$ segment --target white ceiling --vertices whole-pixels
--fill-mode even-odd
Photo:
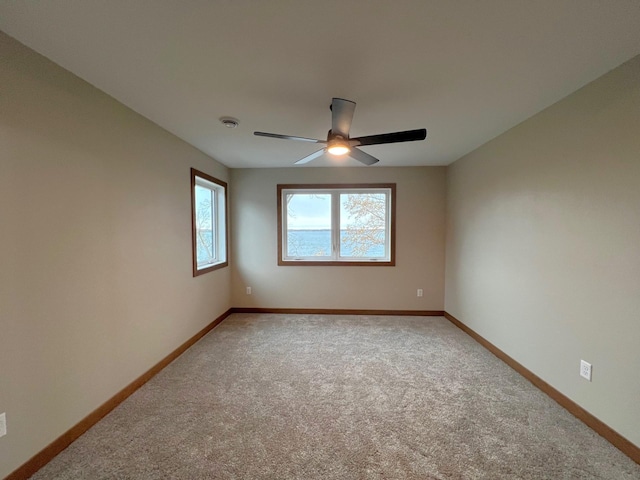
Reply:
[[[446,165],[632,57],[640,53],[640,1],[634,0],[195,0],[24,1],[0,0],[0,29],[74,73],[229,167],[285,167],[318,148],[314,144],[253,137],[254,130],[325,139],[330,125],[330,98],[341,97],[358,102],[351,133],[352,137],[425,127],[428,131],[427,141],[362,148],[380,159],[379,166]],[[240,126],[234,130],[224,128],[218,119],[228,115],[240,118]],[[326,157],[308,164],[315,167],[335,164],[335,160]],[[359,165],[349,158],[346,165]]]

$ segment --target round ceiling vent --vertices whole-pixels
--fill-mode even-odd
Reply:
[[[232,117],[221,117],[220,120],[223,125],[228,128],[235,128],[239,125],[239,121],[236,119]]]

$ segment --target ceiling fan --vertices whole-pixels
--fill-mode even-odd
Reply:
[[[255,131],[254,135],[281,139],[302,141],[327,145],[321,149],[299,160],[294,164],[305,164],[321,156],[326,152],[336,156],[348,155],[354,159],[366,165],[373,165],[380,160],[356,147],[363,146],[424,140],[427,134],[426,129],[421,129],[374,135],[354,138],[348,137],[355,109],[356,103],[352,101],[339,98],[333,98],[330,108],[332,112],[332,126],[328,133],[326,140],[261,132]]]

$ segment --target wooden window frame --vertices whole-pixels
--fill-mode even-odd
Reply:
[[[192,213],[191,217],[192,229],[192,258],[193,278],[228,266],[229,250],[228,205],[228,187],[227,183],[203,172],[191,167],[191,207]],[[219,202],[216,202],[214,214],[216,224],[220,225],[219,216],[221,211],[224,215],[223,223],[224,225],[224,235],[216,235],[216,242],[224,241],[224,260],[204,268],[198,268],[197,259],[196,211],[195,198],[196,177],[201,178],[220,187],[223,190],[224,208],[219,207]],[[216,250],[221,250],[218,246]]]
[[[363,183],[361,184],[277,184],[277,260],[279,266],[365,266],[369,267],[373,266],[382,267],[395,266],[396,222],[396,183]],[[361,261],[353,260],[320,260],[316,261],[302,260],[284,260],[283,244],[284,234],[283,229],[284,225],[283,218],[283,190],[356,190],[359,189],[390,189],[390,200],[391,204],[389,208],[390,221],[389,224],[389,260],[382,261],[366,260]]]

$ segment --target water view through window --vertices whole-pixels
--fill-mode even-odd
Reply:
[[[285,218],[283,237],[284,257],[292,261],[388,261],[390,248],[390,189],[374,189],[354,188],[346,189],[285,191],[282,197],[283,208],[281,213]]]
[[[301,193],[286,195],[287,209],[287,224],[288,228],[287,243],[287,256],[297,257],[330,256],[332,249],[331,222],[331,194],[310,194]]]

